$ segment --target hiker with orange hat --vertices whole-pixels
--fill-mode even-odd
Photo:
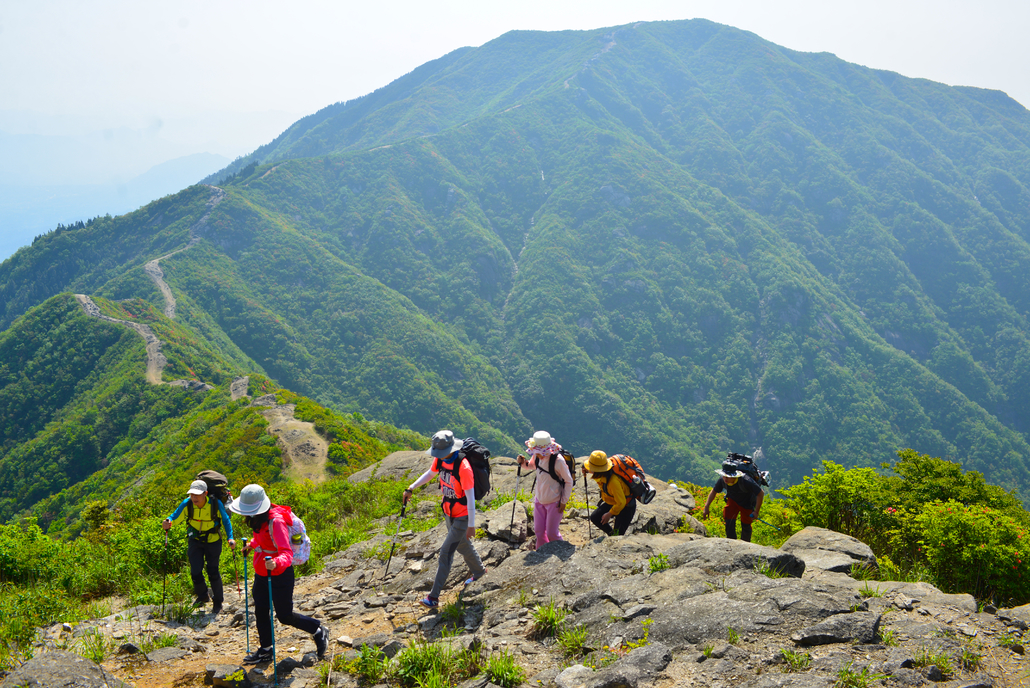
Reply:
[[[526,442],[529,458],[522,455],[517,456],[520,465],[530,469],[537,468],[537,477],[534,489],[533,516],[537,550],[549,541],[564,540],[559,531],[559,526],[563,518],[565,506],[571,497],[575,481],[565,459],[561,455],[562,447],[545,431],[538,431]]]
[[[703,518],[707,518],[715,495],[726,490],[726,503],[723,512],[727,538],[736,540],[736,520],[739,513],[741,524],[741,539],[750,543],[752,535],[752,524],[758,517],[764,496],[762,488],[746,474],[738,470],[735,463],[727,461],[715,472],[720,476],[710,492],[703,510]]]
[[[590,516],[590,520],[608,535],[618,534],[622,535],[626,533],[636,512],[636,500],[632,497],[629,487],[623,478],[614,473],[612,460],[602,451],[593,451],[583,466],[583,474],[590,473],[598,485],[602,501]],[[614,527],[608,523],[614,518]]]

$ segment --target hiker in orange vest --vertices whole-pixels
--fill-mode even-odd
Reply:
[[[475,534],[475,504],[474,473],[467,458],[458,459],[462,444],[449,430],[442,430],[434,434],[429,454],[434,458],[430,468],[404,491],[402,499],[406,505],[415,489],[429,482],[438,475],[443,496],[442,507],[448,530],[439,555],[438,568],[432,589],[426,598],[420,600],[420,604],[431,609],[438,608],[440,594],[449,575],[455,550],[461,553],[472,575],[463,583],[467,586],[487,573],[479,555],[471,541]]]

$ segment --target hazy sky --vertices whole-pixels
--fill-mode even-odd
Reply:
[[[702,17],[748,30],[793,50],[831,52],[848,61],[948,83],[1002,89],[1023,104],[1030,104],[1030,3],[1019,1],[918,2],[866,0],[859,2],[785,0],[735,1],[596,0],[569,2],[563,0],[368,2],[229,0],[0,0],[0,134],[80,137],[101,132],[114,139],[118,131],[162,145],[138,146],[154,159],[204,151],[235,158],[272,139],[294,120],[332,103],[368,93],[421,64],[462,46],[478,46],[512,29],[587,29],[640,21]]]

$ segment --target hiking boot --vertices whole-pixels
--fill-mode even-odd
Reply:
[[[209,601],[209,599],[205,599],[199,597],[194,600],[193,607],[202,607],[206,605]]]
[[[219,614],[222,610],[222,603],[216,602],[212,605],[211,614],[215,615]]]
[[[466,587],[472,583],[480,579],[487,574],[487,570],[485,569],[481,574],[477,575],[470,576],[469,578],[464,581],[463,586]]]
[[[260,647],[249,655],[246,656],[242,661],[243,664],[258,664],[272,661],[273,657],[273,651],[271,647]]]
[[[316,648],[317,656],[320,661],[324,659],[328,644],[328,632],[325,626],[320,625],[319,629],[313,634],[313,638]]]
[[[437,609],[439,606],[439,599],[428,596],[420,600],[419,599],[419,603],[424,606],[431,609]]]

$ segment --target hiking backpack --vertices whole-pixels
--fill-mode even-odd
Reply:
[[[228,480],[226,476],[218,472],[211,470],[205,470],[198,473],[195,479],[204,481],[207,486],[208,495],[217,499],[227,506],[232,503],[233,497],[228,488]]]
[[[769,486],[768,478],[771,474],[767,471],[760,471],[752,456],[748,455],[730,452],[723,464],[723,470],[733,469],[737,471],[741,472],[750,478],[760,486]]]
[[[219,501],[226,506],[232,503],[233,497],[228,488],[228,478],[221,473],[211,470],[204,470],[197,474],[195,479],[204,481],[207,486],[208,497]],[[219,512],[216,506],[212,504],[212,517],[215,524],[213,528],[200,534],[207,534],[221,529],[221,521]],[[194,510],[192,500],[187,503],[187,520],[193,520]]]
[[[476,498],[481,499],[490,491],[492,468],[489,462],[490,451],[473,438],[466,438],[463,442],[459,455],[452,468],[452,474],[455,481],[460,481],[458,474],[462,457],[467,459],[473,472],[474,480],[474,489]]]
[[[656,495],[656,491],[648,482],[641,464],[631,457],[619,454],[609,457],[613,465],[612,472],[626,482],[633,497],[644,504],[650,503]]]
[[[547,469],[541,468],[541,460],[538,456],[536,465],[537,469],[548,474],[557,482],[561,485],[564,491],[565,481],[557,474],[556,465],[559,456],[565,461],[568,467],[574,483],[576,479],[576,463],[575,458],[571,452],[563,449],[558,452],[551,454],[547,463]]]
[[[290,543],[293,554],[293,565],[297,566],[302,565],[308,561],[310,557],[312,544],[302,520],[297,514],[291,511],[293,524],[286,527],[290,538]]]

